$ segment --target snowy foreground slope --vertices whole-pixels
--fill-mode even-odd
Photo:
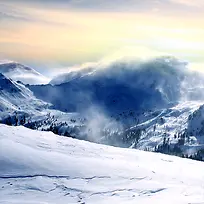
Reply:
[[[129,149],[124,149],[96,144],[64,137],[57,136],[49,132],[41,132],[27,129],[23,127],[9,127],[4,125],[0,125],[0,203],[16,203],[20,204],[29,203],[35,204],[44,203],[70,204],[75,203],[88,204],[129,203],[134,203],[147,204],[152,203],[161,204],[165,203],[192,204],[204,203],[204,163],[194,161],[171,156]]]

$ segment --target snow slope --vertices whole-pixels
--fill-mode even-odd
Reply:
[[[10,78],[15,81],[20,81],[24,83],[25,84],[45,84],[49,82],[49,79],[31,68],[16,62],[9,61],[5,62],[6,61],[0,61],[0,73],[4,74],[6,77]]]
[[[45,129],[49,128],[54,124],[60,124],[65,123],[66,128],[65,127],[61,128],[63,132],[67,131],[64,129],[69,129],[70,131],[74,128],[80,127],[83,123],[79,121],[75,122],[77,118],[82,118],[79,114],[75,113],[64,113],[57,110],[52,110],[52,105],[41,100],[36,98],[33,94],[29,89],[25,87],[25,85],[19,82],[16,82],[11,79],[6,78],[3,74],[0,73],[0,123],[8,124],[18,124],[16,125],[22,124],[27,127],[39,129]],[[18,121],[15,120],[18,119]]]
[[[173,204],[199,204],[204,203],[204,163],[194,161],[171,156],[129,149],[123,149],[86,142],[64,137],[57,136],[49,132],[40,132],[27,129],[23,127],[9,127],[4,125],[0,125],[0,204],[12,203],[25,204],[37,204],[41,203],[58,204],[72,204],[76,203],[85,204],[99,204],[116,203],[126,204],[134,203],[147,204],[151,203],[160,204],[166,203]]]
[[[204,140],[201,140],[201,138],[204,138],[204,134],[198,131],[204,128],[202,124],[203,120],[203,113],[200,118],[197,113],[201,108],[203,103],[198,101],[186,101],[179,104],[173,107],[159,111],[155,114],[154,112],[149,114],[149,118],[146,116],[147,119],[142,122],[127,129],[126,131],[132,131],[138,129],[144,130],[138,143],[136,147],[140,149],[150,148],[153,151],[154,147],[163,143],[164,137],[169,138],[169,142],[172,144],[178,143],[178,137],[175,138],[175,134],[187,132],[190,133],[188,142],[186,138],[185,146],[189,148],[187,148],[188,152],[194,153],[195,148],[204,147]],[[193,126],[200,134],[196,133],[191,130]],[[193,120],[188,119],[194,115]],[[193,124],[192,126],[192,122],[194,122]]]
[[[9,79],[2,74],[0,72],[0,119],[4,118],[5,117],[3,116],[8,117],[8,115],[13,115],[18,112],[26,113],[31,115],[36,114],[49,107],[51,105],[42,101],[36,98],[31,91],[22,84]]]

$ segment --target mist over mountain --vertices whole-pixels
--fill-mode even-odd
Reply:
[[[165,107],[178,102],[186,97],[189,98],[196,98],[197,89],[193,91],[192,90],[199,87],[194,86],[194,80],[199,80],[201,84],[202,82],[200,75],[196,76],[187,69],[186,63],[172,57],[164,57],[142,62],[134,61],[118,61],[96,67],[87,67],[86,69],[73,71],[67,74],[58,76],[51,81],[49,85],[37,86],[29,86],[36,96],[48,102],[50,102],[58,109],[70,111],[80,111],[93,105],[99,106],[108,113],[120,112],[130,110],[152,109]]]
[[[54,76],[54,78],[48,83],[52,85],[57,85],[65,83],[72,81],[76,79],[78,79],[87,75],[92,74],[92,72],[97,68],[93,67],[83,67],[85,68],[69,71],[67,74],[66,72],[62,74],[60,74],[56,76]]]

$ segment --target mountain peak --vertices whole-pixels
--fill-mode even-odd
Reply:
[[[12,79],[15,81],[21,81],[25,84],[44,84],[49,82],[49,79],[38,72],[32,68],[22,64],[18,62],[12,61],[0,61],[0,73],[2,73],[7,77]]]
[[[19,70],[24,71],[28,71],[36,74],[37,75],[41,75],[33,69],[29,67],[24,65],[17,62],[11,61],[9,61],[5,63],[0,63],[0,72],[5,73],[7,73],[11,71],[18,71],[16,70],[21,71]]]

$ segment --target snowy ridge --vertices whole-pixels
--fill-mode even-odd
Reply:
[[[194,161],[165,155],[134,150],[117,148],[80,141],[69,138],[56,136],[52,133],[35,131],[27,129],[23,127],[9,127],[4,125],[0,125],[0,159],[1,163],[0,168],[0,203],[55,203],[68,204],[66,203],[104,204],[113,202],[127,204],[134,203],[147,204],[151,203],[162,204],[162,203],[189,204],[204,203],[203,185],[204,179],[204,163]]]
[[[78,78],[85,77],[87,75],[89,75],[93,73],[94,70],[95,72],[95,68],[91,67],[89,69],[89,67],[84,69],[69,71],[71,72],[61,74],[53,78],[49,83],[50,84],[54,85],[58,85],[64,83],[71,82],[73,80],[80,79]]]
[[[6,77],[10,78],[15,81],[20,81],[24,83],[25,84],[45,84],[49,82],[49,79],[44,76],[35,70],[29,67],[16,62],[10,62],[12,61],[5,62],[7,61],[3,61],[1,62],[0,63],[0,73],[4,74]]]
[[[50,105],[36,98],[31,91],[22,84],[14,81],[5,77],[4,75],[0,73],[0,119],[5,118],[3,117],[8,117],[8,115],[13,115],[18,112],[26,113],[31,115],[36,114],[40,111],[45,109],[45,108],[50,106]]]

